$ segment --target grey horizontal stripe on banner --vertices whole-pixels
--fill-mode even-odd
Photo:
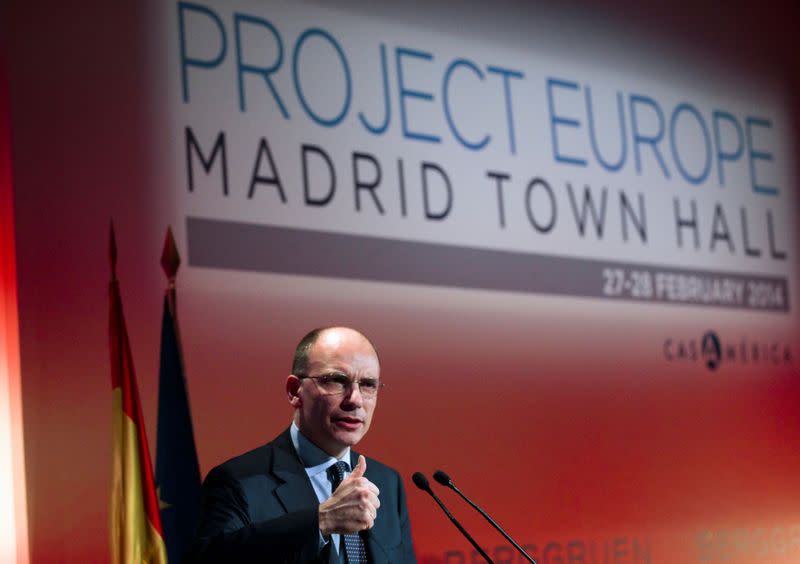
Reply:
[[[466,288],[669,303],[789,312],[788,284],[785,278],[719,272],[543,255],[299,229],[200,218],[187,217],[189,264],[193,266],[239,270]]]

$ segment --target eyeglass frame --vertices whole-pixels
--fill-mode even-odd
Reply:
[[[371,378],[366,378],[352,379],[342,372],[330,372],[321,375],[313,376],[306,374],[293,374],[301,381],[305,379],[313,380],[316,386],[323,391],[324,395],[329,395],[333,396],[338,395],[345,394],[348,389],[352,394],[353,385],[358,385],[358,390],[361,395],[366,398],[377,398],[381,389],[385,388],[385,383],[378,378],[374,379],[377,383],[374,395],[365,394],[361,387],[361,380],[374,380]],[[343,388],[341,392],[327,392],[317,381],[325,378],[329,378],[333,376],[341,376],[348,381],[347,387]]]

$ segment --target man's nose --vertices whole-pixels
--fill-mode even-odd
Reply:
[[[360,390],[360,386],[357,382],[352,382],[346,389],[343,396],[343,403],[346,405],[350,405],[354,407],[361,407],[363,403],[363,398],[362,394]]]

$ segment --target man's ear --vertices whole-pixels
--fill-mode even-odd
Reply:
[[[293,407],[297,408],[302,406],[302,400],[299,394],[300,387],[303,382],[296,375],[288,375],[286,383],[286,391],[289,402]]]

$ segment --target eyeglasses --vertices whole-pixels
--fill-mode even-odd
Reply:
[[[349,393],[354,385],[358,385],[362,397],[371,399],[376,397],[380,389],[384,387],[384,383],[375,378],[362,378],[354,381],[344,374],[340,373],[330,373],[317,376],[299,375],[295,375],[301,379],[308,379],[313,380],[321,391],[327,395],[338,395],[347,392]]]

